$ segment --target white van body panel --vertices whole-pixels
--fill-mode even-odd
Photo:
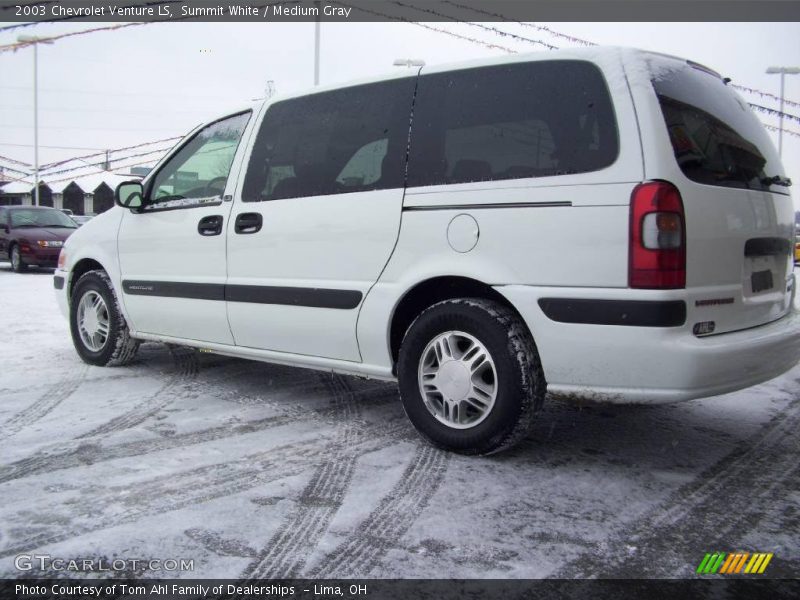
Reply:
[[[744,254],[746,242],[751,239],[770,238],[793,239],[795,226],[794,205],[787,188],[773,187],[770,192],[698,183],[687,178],[674,157],[670,140],[651,80],[684,69],[693,69],[684,62],[671,57],[628,52],[631,89],[641,124],[641,136],[645,166],[645,179],[669,181],[677,186],[682,195],[687,225],[686,297],[689,322],[715,321],[718,334],[766,324],[785,316],[791,309],[793,257],[789,254],[782,256],[765,256],[746,258]],[[753,294],[748,285],[753,271],[773,270],[775,289],[768,294]],[[709,299],[733,299],[733,304],[696,306],[696,302]],[[746,102],[733,90],[728,92],[736,97],[744,112],[752,116]],[[768,175],[786,176],[779,162],[779,171]]]
[[[270,99],[255,109],[236,153],[221,206],[142,215],[116,207],[79,229],[65,244],[66,266],[57,272],[68,284],[56,292],[62,311],[68,313],[71,272],[82,259],[94,259],[108,271],[135,338],[183,344],[226,355],[393,380],[396,348],[392,348],[391,329],[399,304],[422,283],[441,277],[460,278],[491,287],[523,318],[535,341],[550,392],[613,402],[668,402],[719,394],[759,383],[789,369],[800,359],[800,318],[793,308],[794,276],[778,256],[744,258],[743,247],[753,237],[792,238],[789,195],[704,185],[688,180],[677,163],[653,84],[653,67],[674,60],[634,50],[592,47],[421,68],[421,75],[542,60],[573,59],[589,61],[601,70],[611,96],[618,134],[619,155],[607,168],[575,174],[413,187],[242,203],[243,184],[257,133],[266,112],[275,103],[344,87],[326,86]],[[654,290],[628,288],[630,196],[639,183],[651,180],[671,181],[682,194],[686,216],[686,288]],[[244,286],[355,291],[362,295],[356,309],[339,311],[286,304],[133,296],[122,291],[123,278]],[[548,299],[686,303],[686,320],[680,325],[655,327],[562,322],[547,315],[539,301]],[[225,216],[225,232],[215,240],[192,237],[191,228],[207,213]],[[782,278],[771,292],[754,294],[745,285],[758,270],[771,270]],[[264,217],[260,235],[238,235],[233,231],[236,216],[253,211]],[[703,337],[693,334],[694,324],[715,320],[718,334]],[[415,77],[406,71],[347,84],[353,85]],[[731,297],[732,304],[702,304],[707,300]],[[453,233],[453,220],[469,224]],[[117,247],[120,225],[129,226]],[[172,245],[184,244],[179,254]]]
[[[56,269],[54,276],[64,278],[63,288],[56,291],[56,296],[59,307],[65,318],[69,318],[69,291],[76,282],[72,272],[76,265],[82,261],[89,260],[99,264],[108,274],[118,298],[122,298],[121,278],[117,250],[117,234],[121,220],[125,210],[116,206],[98,215],[79,228],[65,241],[62,252],[67,257],[63,266]]]
[[[262,235],[236,235],[233,231],[233,218],[228,222],[228,280],[230,284],[355,291],[365,297],[392,253],[399,228],[402,203],[402,189],[338,195],[335,200],[325,196],[236,205],[234,213],[255,212],[263,216]],[[355,331],[359,311],[259,303],[228,302],[228,319],[238,346],[361,362]]]

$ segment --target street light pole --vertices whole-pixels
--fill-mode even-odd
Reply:
[[[778,142],[779,156],[780,158],[782,154],[783,122],[784,116],[784,107],[785,75],[800,74],[800,67],[780,67],[772,66],[766,69],[766,74],[780,74],[780,104],[779,127],[779,138]]]
[[[34,191],[34,205],[38,206],[40,202],[39,177],[38,142],[38,47],[39,43],[53,44],[52,40],[45,38],[40,38],[33,36],[18,36],[17,42],[33,45],[34,55],[34,71],[33,69],[34,78],[34,173],[35,184]]]

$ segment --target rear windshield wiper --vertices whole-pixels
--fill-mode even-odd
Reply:
[[[760,179],[761,183],[768,186],[771,185],[776,185],[784,187],[789,187],[792,185],[792,181],[788,177],[786,178],[777,175],[770,177],[764,177]]]

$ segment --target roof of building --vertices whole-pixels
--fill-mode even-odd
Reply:
[[[24,181],[12,181],[14,182],[0,185],[0,193],[11,194],[19,194],[30,193],[33,187],[32,183]]]
[[[113,191],[120,183],[134,179],[138,179],[138,176],[113,174],[112,173],[104,172],[77,177],[73,179],[65,179],[49,184],[48,184],[53,193],[63,193],[64,189],[74,182],[85,193],[92,193],[105,182]]]
[[[114,190],[122,182],[141,178],[137,175],[102,172],[78,176],[73,178],[62,178],[51,183],[45,178],[40,179],[40,183],[49,187],[52,192],[58,194],[63,193],[64,189],[74,182],[84,193],[93,193],[104,183]],[[0,193],[9,194],[24,194],[31,193],[34,187],[34,182],[30,180],[22,180],[0,185]]]

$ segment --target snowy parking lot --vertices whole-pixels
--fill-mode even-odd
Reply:
[[[14,273],[0,262],[0,573],[3,577],[40,576],[40,571],[18,571],[19,555],[47,555],[58,559],[192,560],[194,571],[159,571],[131,568],[127,576],[190,577],[415,577],[419,578],[690,577],[707,551],[774,552],[767,576],[798,576],[800,568],[800,367],[759,387],[711,399],[654,407],[583,406],[550,398],[526,441],[511,451],[491,458],[467,458],[437,451],[421,441],[405,417],[394,385],[223,357],[157,344],[144,344],[134,364],[119,368],[88,367],[78,359],[53,295],[51,272]]]

